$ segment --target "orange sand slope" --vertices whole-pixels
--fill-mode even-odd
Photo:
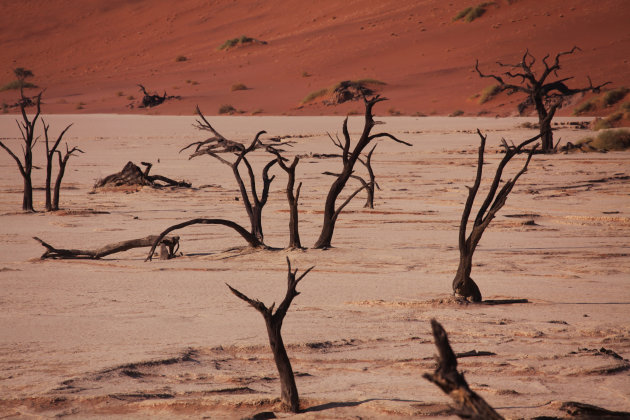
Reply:
[[[627,24],[630,19],[630,6],[626,0],[538,1],[534,0],[496,1],[481,17],[470,23],[452,20],[461,9],[476,4],[471,0],[437,1],[368,1],[362,0],[309,2],[277,0],[238,2],[225,0],[137,1],[113,0],[105,1],[35,0],[5,3],[0,14],[0,83],[13,80],[12,68],[23,67],[34,71],[34,83],[45,89],[46,113],[147,113],[127,106],[141,95],[136,84],[141,83],[151,91],[182,96],[147,112],[161,114],[191,114],[198,103],[207,114],[215,114],[226,103],[247,114],[328,115],[360,111],[361,106],[355,103],[332,107],[321,104],[299,105],[310,92],[327,88],[342,80],[372,78],[388,83],[380,91],[392,100],[384,110],[394,114],[449,114],[459,109],[472,116],[484,111],[507,116],[514,113],[517,98],[504,96],[482,106],[470,98],[492,82],[480,79],[472,69],[477,58],[484,69],[493,69],[495,60],[516,64],[527,47],[538,58],[579,46],[583,51],[563,58],[564,76],[575,76],[574,85],[586,84],[589,74],[595,83],[611,80],[614,86],[630,85],[630,34]],[[244,35],[266,42],[223,50],[217,48],[227,40]],[[0,100],[9,104],[16,102],[17,91],[0,92]],[[249,89],[232,91],[231,86],[242,82]],[[570,114],[571,106],[561,112]]]

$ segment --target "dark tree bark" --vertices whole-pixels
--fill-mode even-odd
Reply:
[[[156,240],[168,248],[167,258],[173,258],[179,247],[179,236],[174,236],[157,238],[156,236],[148,236],[144,238],[135,239],[109,244],[97,249],[90,250],[70,249],[56,248],[37,237],[33,238],[48,250],[41,256],[41,259],[99,259],[112,254],[129,250],[135,248],[152,246]]]
[[[264,148],[268,146],[260,141],[260,136],[266,133],[266,131],[259,131],[249,146],[228,139],[215,130],[197,106],[196,113],[200,117],[195,126],[199,129],[212,132],[214,136],[206,140],[192,143],[180,150],[180,152],[194,146],[194,153],[190,155],[190,159],[203,155],[208,155],[218,160],[231,168],[240,190],[242,201],[250,221],[251,233],[262,243],[264,239],[262,220],[262,212],[268,198],[270,184],[276,176],[269,176],[269,170],[277,163],[277,159],[273,159],[264,166],[262,173],[263,190],[258,196],[256,180],[252,166],[247,158],[247,154],[259,148]],[[239,169],[241,162],[245,165],[249,182],[249,192],[248,192]],[[231,162],[219,155],[229,153],[236,155],[236,160]]]
[[[146,167],[144,172],[130,160],[121,171],[99,180],[95,183],[94,188],[100,188],[108,186],[112,186],[116,187],[125,185],[136,186],[149,186],[155,188],[159,188],[167,186],[190,188],[191,184],[185,181],[177,181],[161,175],[148,175],[153,164],[142,162]]]
[[[48,133],[49,127],[42,118],[42,123],[44,130],[47,162],[46,173],[45,193],[46,203],[45,205],[46,211],[55,211],[59,209],[59,193],[62,179],[65,172],[65,168],[68,160],[73,153],[78,152],[82,153],[84,152],[76,147],[69,149],[66,143],[66,154],[62,157],[61,153],[57,149],[63,137],[72,124],[68,125],[59,135],[51,148],[50,145]],[[59,168],[54,187],[54,195],[51,189],[53,157],[56,152],[58,155]]]
[[[499,186],[504,168],[514,155],[520,153],[522,149],[540,138],[541,134],[527,140],[512,148],[506,150],[504,157],[499,164],[487,195],[475,218],[470,234],[466,237],[467,227],[469,218],[475,198],[481,183],[486,138],[478,129],[477,132],[481,139],[481,143],[479,149],[477,173],[473,187],[469,189],[468,196],[461,219],[459,233],[459,241],[460,259],[458,269],[452,284],[454,293],[475,302],[480,302],[483,298],[477,285],[470,276],[472,265],[472,257],[483,233],[497,213],[504,205],[510,192],[518,179],[526,170],[536,147],[532,148],[522,169],[517,173],[513,179],[506,181],[499,191]]]
[[[363,207],[373,209],[374,207],[375,188],[378,188],[380,191],[380,187],[375,180],[375,175],[373,169],[371,165],[371,161],[372,155],[377,145],[375,145],[366,156],[365,160],[359,157],[358,161],[364,165],[368,171],[369,181],[367,191],[367,195],[366,202]]]
[[[152,260],[153,254],[158,245],[168,233],[189,226],[196,224],[206,224],[221,225],[229,227],[233,229],[245,239],[252,248],[263,248],[266,246],[253,235],[240,225],[229,220],[221,219],[213,219],[197,218],[171,226],[162,232],[160,235],[156,236],[152,244],[151,250],[145,260],[148,261]]]
[[[292,271],[291,262],[287,256],[288,272],[287,291],[285,297],[274,313],[274,309],[275,303],[268,308],[263,302],[248,297],[228,284],[227,285],[234,295],[248,303],[262,315],[265,321],[269,342],[279,374],[281,385],[281,401],[287,406],[289,410],[295,413],[299,412],[299,396],[291,364],[285,348],[281,334],[281,329],[284,318],[294,298],[300,293],[296,291],[297,284],[315,267],[310,267],[298,277],[296,277],[298,269]]]
[[[442,325],[433,318],[431,321],[432,330],[436,346],[438,350],[437,365],[435,372],[422,374],[424,378],[438,386],[443,392],[453,399],[457,406],[456,414],[461,418],[465,419],[484,420],[501,420],[504,418],[496,412],[483,398],[470,389],[463,375],[457,371],[457,359],[449,343],[447,334]]]
[[[521,62],[516,64],[505,64],[498,62],[499,67],[509,69],[499,75],[482,73],[480,69],[478,59],[475,65],[475,69],[481,78],[492,78],[499,83],[499,90],[511,93],[521,92],[527,95],[526,99],[519,107],[520,112],[532,105],[535,107],[539,120],[539,127],[542,144],[542,153],[555,153],[551,123],[556,111],[567,97],[584,92],[598,92],[604,86],[612,82],[606,82],[600,85],[594,86],[589,76],[589,87],[571,89],[564,83],[573,77],[564,78],[549,82],[547,78],[553,73],[557,77],[557,71],[561,69],[560,58],[565,55],[569,55],[580,49],[575,46],[571,50],[557,53],[552,64],[548,63],[549,54],[544,57],[542,61],[544,69],[538,77],[534,71],[535,57],[526,50],[523,56]],[[502,77],[508,77],[507,81]]]
[[[334,231],[336,221],[344,205],[336,208],[336,201],[338,197],[343,190],[348,180],[353,173],[355,163],[359,158],[362,152],[369,143],[374,140],[382,137],[386,137],[403,144],[410,146],[410,144],[398,139],[394,136],[388,133],[370,134],[376,122],[373,119],[372,109],[375,104],[387,99],[377,95],[369,99],[364,96],[365,110],[365,121],[362,133],[354,148],[351,150],[351,141],[347,126],[348,118],[344,120],[343,127],[344,143],[339,146],[343,150],[342,155],[343,169],[339,175],[332,184],[326,199],[324,210],[324,218],[320,235],[314,246],[316,248],[322,249],[331,247],[331,243]],[[351,197],[357,194],[357,190]]]
[[[166,91],[163,92],[165,93],[161,96],[157,94],[149,94],[143,85],[139,84],[137,85],[143,94],[144,95],[141,102],[140,108],[148,108],[152,107],[157,106],[170,99],[176,98],[176,96],[167,96]]]
[[[43,91],[36,96],[36,112],[32,120],[29,120],[25,110],[27,105],[26,99],[31,99],[25,97],[21,88],[21,100],[19,104],[23,120],[23,122],[16,121],[20,130],[24,144],[22,148],[24,156],[24,162],[22,162],[19,157],[0,140],[0,146],[14,159],[23,178],[24,187],[22,208],[24,211],[33,212],[32,178],[31,178],[33,163],[32,150],[35,145],[37,140],[34,134],[35,124],[40,114],[41,96]]]

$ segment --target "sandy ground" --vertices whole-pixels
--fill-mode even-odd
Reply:
[[[191,160],[178,149],[205,136],[192,127],[193,118],[101,115],[45,117],[53,135],[74,121],[66,140],[86,153],[70,160],[61,195],[62,212],[21,214],[21,178],[8,154],[0,152],[0,418],[17,418],[239,418],[266,410],[290,418],[447,418],[449,399],[420,375],[435,368],[429,320],[436,317],[448,331],[455,352],[488,351],[496,355],[459,359],[471,387],[509,419],[560,414],[559,401],[576,400],[616,410],[630,410],[630,286],[630,197],[628,152],[535,156],[504,207],[482,239],[472,273],[485,298],[527,298],[531,303],[495,306],[458,306],[448,302],[450,284],[458,263],[457,230],[467,191],[474,178],[479,127],[489,136],[486,173],[489,177],[502,155],[496,153],[501,137],[519,142],[536,132],[516,127],[524,120],[514,119],[388,117],[378,127],[414,144],[411,148],[383,140],[372,157],[379,184],[374,211],[365,209],[360,194],[339,219],[331,250],[250,251],[232,230],[215,226],[195,226],[180,231],[182,257],[166,261],[144,262],[146,249],[133,250],[98,260],[39,260],[44,249],[31,237],[37,236],[61,248],[88,248],[156,233],[173,224],[197,217],[227,217],[248,226],[235,183],[227,168],[208,156]],[[305,412],[298,415],[283,414],[278,407],[279,386],[261,315],[228,292],[225,282],[268,304],[283,299],[286,283],[286,255],[300,271],[314,264],[315,268],[303,281],[282,328]],[[248,141],[259,129],[275,135],[297,136],[291,153],[334,153],[326,133],[341,133],[340,117],[213,117],[217,129],[234,140]],[[325,195],[332,179],[320,173],[340,167],[336,160],[305,158],[298,165],[298,180],[303,182],[300,210],[302,242],[310,247],[318,237]],[[153,173],[191,181],[193,189],[91,192],[94,180],[120,170],[128,160],[154,162]],[[282,249],[288,242],[288,207],[284,196],[285,174],[278,170],[263,217],[266,243]],[[43,210],[44,151],[40,141],[35,148],[35,207]],[[13,117],[1,116],[0,131],[7,137],[19,136]],[[561,127],[554,135],[570,142],[587,135],[584,131]],[[363,126],[360,117],[351,117],[350,131],[355,137]],[[269,157],[262,152],[253,153],[257,173]],[[506,176],[514,174],[524,157],[518,157]],[[5,141],[19,151],[17,138]]]

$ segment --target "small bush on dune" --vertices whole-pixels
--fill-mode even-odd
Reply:
[[[188,60],[186,56],[180,55],[176,57],[175,61],[178,62],[184,62]]]
[[[219,114],[233,114],[237,111],[236,110],[232,105],[228,104],[223,104],[225,105],[221,105],[218,111]]]
[[[613,150],[617,151],[630,149],[630,130],[624,129],[617,130],[607,130],[600,133],[594,138],[588,138],[581,140],[577,145],[587,143],[594,148],[598,150]]]
[[[624,114],[621,112],[617,112],[605,118],[596,120],[593,129],[597,131],[604,129],[613,128],[617,122],[624,118]]]
[[[324,88],[310,93],[301,101],[302,104],[310,102],[320,97],[324,96],[328,93],[328,89]]]
[[[482,16],[487,10],[488,6],[496,4],[495,2],[485,2],[475,6],[467,7],[456,14],[456,15],[453,19],[453,21],[463,20],[468,23],[469,23]]]
[[[25,88],[37,88],[37,85],[34,84],[29,82],[22,82],[18,80],[16,80],[6,84],[1,87],[0,86],[0,91],[14,90],[18,90],[22,86]]]
[[[619,87],[621,88],[614,89],[607,92],[603,94],[602,100],[603,106],[608,107],[613,105],[617,103],[623,99],[630,90],[626,87]]]
[[[588,112],[594,111],[597,107],[595,100],[591,99],[579,105],[574,109],[573,114],[577,116],[578,115],[582,115]]]
[[[231,91],[234,91],[247,90],[248,88],[245,84],[239,83],[235,84],[234,83],[231,87]]]
[[[462,110],[457,110],[455,111],[448,116],[451,117],[455,117],[460,116],[464,114],[464,111]]]
[[[479,101],[478,99],[479,104],[483,104],[489,101],[501,91],[500,87],[497,85],[490,85],[483,89],[481,93],[480,92]]]
[[[226,50],[240,45],[253,44],[251,43],[267,44],[267,42],[258,40],[244,35],[239,37],[226,40],[219,48],[219,50]]]
[[[354,80],[348,80],[336,83],[336,84],[330,87],[314,91],[308,94],[300,103],[303,104],[310,102],[318,98],[331,94],[333,95],[340,90],[355,89],[364,89],[365,94],[371,94],[374,92],[366,86],[379,86],[386,85],[386,83],[377,79],[367,78]],[[345,102],[343,99],[342,101],[338,101],[338,103]],[[349,97],[354,95],[348,95]],[[347,97],[346,100],[350,100]]]

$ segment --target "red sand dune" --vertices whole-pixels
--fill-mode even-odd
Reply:
[[[574,84],[585,84],[589,74],[595,83],[611,80],[614,87],[630,84],[630,5],[626,0],[576,1],[498,0],[482,17],[470,23],[451,21],[459,10],[477,4],[472,0],[379,1],[361,0],[304,2],[295,0],[267,0],[263,1],[141,0],[28,0],[4,3],[0,16],[0,85],[12,81],[15,67],[23,67],[34,71],[34,83],[45,89],[45,113],[123,113],[192,114],[197,103],[206,114],[216,114],[220,105],[229,104],[247,113],[298,115],[340,114],[361,111],[362,105],[353,103],[333,107],[320,104],[299,105],[307,94],[347,79],[374,78],[388,83],[380,91],[391,100],[380,112],[410,114],[448,114],[461,108],[469,116],[484,110],[502,115],[514,114],[518,98],[504,96],[482,106],[470,97],[492,82],[478,78],[472,67],[478,57],[483,70],[495,69],[495,60],[516,64],[527,47],[537,58],[579,46],[583,51],[564,57],[562,76],[575,75]],[[128,96],[141,97],[136,84],[142,83],[149,89],[182,97],[150,110],[128,108]],[[225,40],[243,35],[266,41],[268,45],[251,45],[224,51],[217,49]],[[15,103],[17,91],[0,92],[0,102]],[[250,89],[231,92],[232,84],[243,83]],[[185,56],[187,61],[176,61],[177,56]],[[571,114],[571,106],[560,113]]]

